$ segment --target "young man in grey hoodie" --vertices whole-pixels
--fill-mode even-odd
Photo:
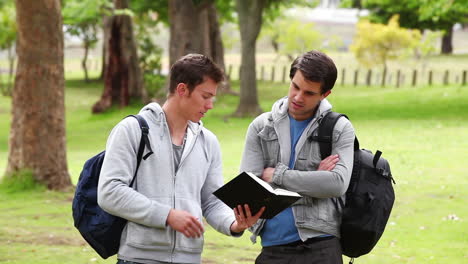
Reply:
[[[285,210],[272,219],[259,221],[250,229],[253,233],[251,241],[255,242],[257,235],[261,236],[262,250],[255,263],[260,264],[291,263],[304,263],[331,264],[342,263],[341,249],[339,239],[340,234],[341,208],[335,206],[336,199],[341,199],[345,193],[349,184],[353,163],[353,154],[354,130],[350,122],[345,118],[340,118],[334,128],[332,138],[332,155],[322,160],[318,142],[313,139],[318,133],[317,129],[324,115],[331,111],[331,105],[325,98],[330,94],[337,77],[337,70],[332,60],[326,55],[317,51],[310,51],[298,57],[291,65],[290,74],[291,81],[288,96],[279,100],[273,105],[272,110],[257,117],[248,127],[240,171],[250,171],[274,186],[300,193],[303,197],[291,207]]]
[[[133,118],[126,118],[114,127],[107,141],[105,157],[98,186],[98,203],[103,209],[112,214],[127,219],[128,223],[122,233],[117,263],[200,263],[203,244],[203,218],[218,231],[227,235],[240,236],[245,229],[253,225],[260,218],[261,211],[252,217],[248,206],[231,209],[215,197],[212,193],[223,184],[221,155],[218,141],[214,134],[202,126],[201,118],[212,108],[218,85],[223,79],[222,71],[207,57],[197,54],[189,54],[176,61],[171,68],[169,93],[167,100],[162,107],[156,103],[150,103],[138,113],[147,120],[149,127],[149,138],[154,154],[147,159],[141,162],[133,189],[129,186],[136,168],[136,159],[141,133],[137,120]]]

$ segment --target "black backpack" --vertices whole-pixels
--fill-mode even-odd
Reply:
[[[336,206],[336,201],[340,202],[343,207],[342,220],[340,232],[341,236],[341,244],[344,255],[352,258],[350,262],[351,264],[356,257],[369,253],[377,243],[383,233],[391,212],[395,198],[392,182],[395,183],[391,173],[388,161],[381,157],[382,151],[376,151],[375,156],[371,151],[364,149],[360,149],[358,140],[356,136],[354,144],[354,161],[351,179],[346,194],[346,200],[344,206],[341,198],[334,200]],[[332,145],[332,135],[334,126],[340,117],[344,117],[349,118],[345,115],[334,112],[330,112],[321,121],[319,128],[317,140],[319,143],[322,160],[331,155]]]
[[[87,160],[80,175],[73,200],[72,207],[74,225],[89,244],[101,257],[105,259],[117,253],[119,248],[121,234],[128,220],[110,214],[104,211],[97,203],[97,188],[101,169],[105,154],[105,151],[102,152]],[[149,131],[149,127],[144,118],[138,115],[130,115],[138,120],[142,133],[137,156],[137,165],[135,173],[130,185],[133,186],[141,160],[146,159],[153,153],[150,146],[148,135]],[[143,157],[145,146],[149,152]]]

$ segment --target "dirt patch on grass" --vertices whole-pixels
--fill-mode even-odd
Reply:
[[[15,243],[28,244],[58,246],[64,246],[62,245],[71,246],[85,246],[86,244],[85,240],[78,236],[67,236],[62,234],[39,232],[40,233],[27,232],[15,233],[14,230],[10,230],[0,235],[0,244],[10,244]]]
[[[202,261],[202,263],[207,264],[219,264],[217,262],[206,258],[203,258]]]

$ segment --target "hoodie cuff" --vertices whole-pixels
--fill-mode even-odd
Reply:
[[[273,183],[274,183],[279,186],[282,186],[283,178],[285,171],[289,169],[287,166],[281,163],[278,163],[275,168],[275,170],[273,174]]]
[[[169,206],[157,206],[159,207],[154,207],[154,212],[158,212],[153,215],[153,220],[152,218],[155,227],[159,228],[163,228],[167,227],[167,220],[169,213],[172,208]]]
[[[230,228],[235,221],[233,221],[230,226],[229,228],[230,232],[230,235],[233,237],[241,237],[244,233],[244,231],[239,232],[235,232],[231,231],[231,230]]]

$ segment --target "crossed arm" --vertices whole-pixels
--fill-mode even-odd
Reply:
[[[339,155],[335,154],[336,155],[331,155],[321,161],[317,170],[318,171],[330,171],[334,169],[336,165],[339,160]],[[273,180],[273,176],[275,169],[276,168],[268,167],[263,170],[263,172],[261,176],[262,180],[267,181],[265,182],[271,183]]]

